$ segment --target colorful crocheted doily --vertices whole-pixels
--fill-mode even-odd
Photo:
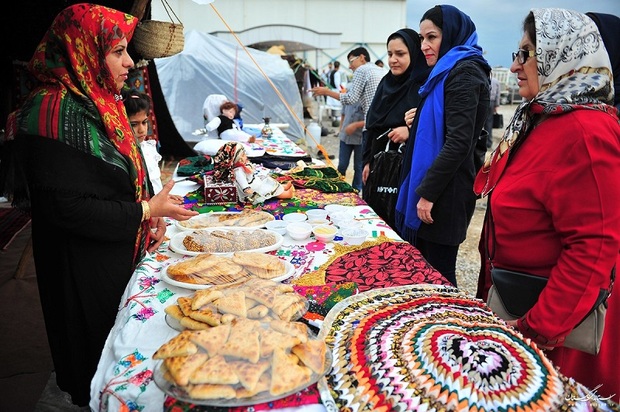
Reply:
[[[423,410],[511,411],[572,410],[567,404],[575,390],[534,344],[494,315],[482,301],[468,297],[455,288],[429,285],[413,285],[374,290],[350,297],[335,306],[325,319],[321,334],[332,348],[333,366],[324,383],[319,385],[324,403],[333,405],[340,410],[404,411]]]
[[[358,286],[360,292],[376,288],[427,283],[427,284],[450,285],[449,281],[438,272],[426,261],[417,248],[408,243],[395,241],[385,237],[381,236],[373,241],[368,241],[358,246],[334,245],[335,255],[317,270],[309,273],[294,282],[301,285],[316,284],[310,282],[333,283],[355,282]]]
[[[332,263],[342,257],[348,254],[367,249],[371,247],[392,241],[393,240],[385,236],[379,236],[373,240],[368,240],[359,245],[352,245],[334,244],[333,255],[323,264],[316,270],[306,273],[295,279],[292,283],[296,285],[309,286],[316,286],[328,283],[326,279],[326,272]],[[339,279],[333,283],[337,284],[347,282],[349,280]]]

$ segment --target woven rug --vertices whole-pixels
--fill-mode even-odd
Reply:
[[[0,208],[0,249],[6,250],[12,241],[27,225],[31,220],[29,216],[13,208]]]

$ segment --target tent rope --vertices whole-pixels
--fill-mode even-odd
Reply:
[[[218,11],[213,3],[209,3],[211,7],[226,27],[246,53],[270,85],[285,106],[298,122],[306,133],[314,142],[317,148],[323,155],[325,160],[329,166],[337,170],[330,158],[326,149],[318,143],[317,139],[311,134],[302,120],[297,115],[284,98],[280,92],[260,66],[232,29]],[[344,179],[344,175],[340,177]]]

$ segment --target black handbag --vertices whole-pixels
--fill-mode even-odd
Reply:
[[[491,271],[493,284],[488,293],[487,304],[499,318],[506,320],[513,320],[521,317],[536,303],[539,295],[547,284],[547,278],[494,267]],[[583,320],[566,336],[563,346],[595,355],[599,352],[605,325],[605,317],[607,309],[607,299],[610,294],[608,290],[601,290],[593,307]],[[612,271],[612,283],[615,276],[615,267]]]
[[[368,205],[391,227],[395,228],[395,210],[398,197],[398,193],[400,173],[403,157],[402,150],[405,144],[400,144],[397,149],[390,149],[390,142],[389,138],[385,151],[381,151],[374,156],[369,175],[363,189],[362,196]]]
[[[515,320],[525,315],[536,303],[540,294],[547,284],[548,279],[540,276],[494,267],[492,263],[492,256],[494,252],[490,252],[488,244],[490,235],[494,241],[494,230],[489,196],[487,207],[486,225],[487,229],[486,240],[486,253],[491,263],[491,271],[492,285],[488,292],[487,305],[498,317],[504,320]],[[611,293],[615,277],[615,266],[611,272],[610,286],[608,290],[600,290],[599,295],[591,310],[579,324],[575,326],[563,342],[563,346],[595,355],[599,352],[605,325],[605,317],[607,309],[607,300]]]
[[[494,113],[493,116],[493,126],[491,126],[495,129],[501,129],[504,127],[503,116],[502,114],[498,113]]]

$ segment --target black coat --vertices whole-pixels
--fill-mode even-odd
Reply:
[[[40,297],[51,351],[59,387],[72,395],[74,403],[85,406],[90,398],[90,382],[95,373],[107,336],[114,323],[123,292],[134,270],[134,250],[136,235],[142,219],[142,207],[135,199],[135,188],[126,170],[84,153],[58,141],[38,136],[21,135],[16,137],[14,153],[18,178],[27,182],[31,207],[33,253]]]
[[[416,235],[428,241],[446,245],[458,245],[465,240],[468,226],[473,215],[477,196],[473,193],[473,182],[476,174],[475,149],[486,119],[490,102],[490,83],[489,76],[484,67],[474,61],[465,60],[460,62],[452,69],[445,82],[444,89],[445,142],[439,154],[416,189],[418,195],[434,203],[431,213],[434,223],[430,225],[422,223]],[[411,129],[417,130],[418,115]],[[405,239],[413,244],[415,239]],[[408,145],[414,145],[410,138]],[[417,205],[408,205],[414,209]]]

